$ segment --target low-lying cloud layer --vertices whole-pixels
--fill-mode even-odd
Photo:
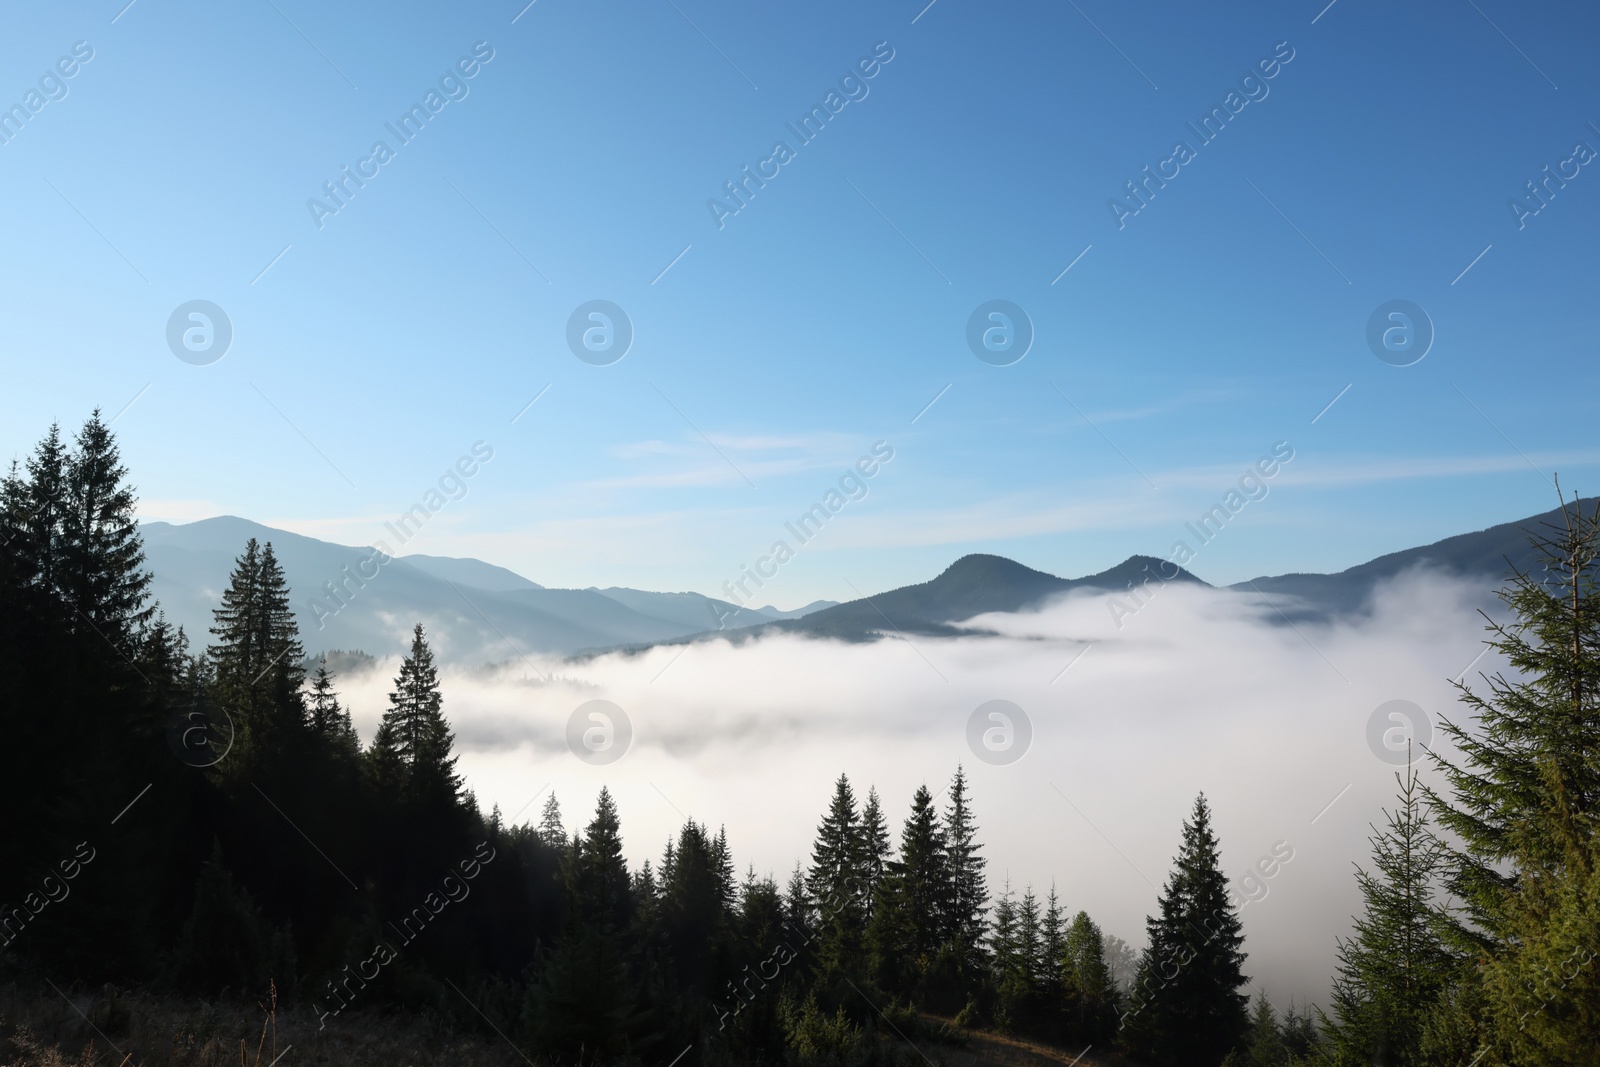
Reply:
[[[782,879],[809,848],[837,774],[846,772],[862,797],[875,784],[897,832],[918,784],[942,791],[959,762],[968,769],[993,889],[1055,886],[1066,908],[1085,908],[1109,931],[1139,946],[1195,795],[1204,790],[1214,809],[1225,869],[1245,898],[1247,973],[1283,1008],[1289,999],[1326,1001],[1336,942],[1359,905],[1351,864],[1368,862],[1367,835],[1394,793],[1396,768],[1368,747],[1368,722],[1379,705],[1398,698],[1418,704],[1432,720],[1462,717],[1450,683],[1482,653],[1485,588],[1413,572],[1382,587],[1367,617],[1319,624],[1287,619],[1260,598],[1204,588],[1170,585],[1118,629],[1103,595],[1073,595],[1036,612],[980,617],[969,624],[998,635],[944,639],[890,637],[866,645],[780,635],[734,646],[722,640],[570,662],[517,657],[494,668],[443,670],[445,699],[466,778],[485,808],[495,804],[517,822],[536,817],[544,789],[557,792],[570,830],[586,822],[601,784],[617,797],[630,863],[655,857],[685,817],[726,827],[738,863]],[[568,722],[578,705],[598,698],[622,707],[633,730],[627,753],[609,765],[586,764],[568,748]],[[1025,756],[1007,766],[983,762],[968,745],[968,722],[978,705],[999,698],[1023,708],[1034,735]],[[339,682],[364,737],[371,738],[397,665],[393,658]],[[1293,855],[1271,878],[1246,879],[1259,857]],[[1500,666],[1492,654],[1477,661],[1467,679]]]

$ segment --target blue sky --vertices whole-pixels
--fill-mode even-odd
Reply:
[[[371,543],[480,440],[495,453],[406,549],[482,557],[550,585],[620,585],[717,593],[880,440],[895,456],[768,585],[761,599],[787,606],[922,581],[965,552],[990,551],[1074,577],[1140,552],[1159,555],[1279,440],[1296,456],[1191,567],[1214,583],[1291,570],[1322,570],[1553,507],[1552,471],[1570,488],[1595,492],[1594,361],[1600,167],[1585,165],[1520,227],[1507,202],[1585,143],[1600,150],[1594,9],[1554,3],[1534,19],[1502,0],[1421,3],[1398,11],[1358,0],[1203,8],[1143,2],[778,4],[504,2],[328,8],[293,0],[205,4],[116,0],[16,9],[0,42],[0,104],[20,103],[80,40],[94,52],[0,148],[6,238],[0,246],[0,448],[22,456],[54,418],[72,427],[97,405],[112,416],[148,518],[183,521],[226,512],[346,543]],[[1367,348],[1368,316],[1394,298],[1425,308],[1437,337],[1420,363],[1391,367]],[[1021,306],[1036,336],[1020,363],[992,367],[967,348],[968,315],[993,298]],[[201,367],[177,359],[165,340],[169,315],[195,298],[221,306],[234,329],[226,357]],[[620,362],[596,367],[567,348],[568,316],[595,298],[623,307],[636,336]],[[493,54],[407,145],[386,130],[480,42]],[[808,145],[786,130],[877,48],[893,55]],[[720,230],[706,202],[783,139],[795,156]],[[381,139],[395,155],[320,229],[306,202]],[[1182,140],[1195,154],[1120,230],[1108,202]],[[1207,145],[1188,130],[1275,53],[1292,55]]]

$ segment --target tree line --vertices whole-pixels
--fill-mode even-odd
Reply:
[[[269,543],[242,545],[202,648],[151,603],[132,491],[110,432],[96,413],[70,443],[54,428],[0,483],[0,740],[0,851],[0,969],[29,980],[138,983],[207,997],[260,995],[269,983],[335,1028],[349,1009],[430,1012],[554,1062],[669,1061],[687,1049],[683,1063],[921,1063],[911,1046],[979,1027],[1124,1054],[1148,1065],[1447,1064],[1595,1063],[1597,1024],[1594,804],[1600,796],[1594,561],[1598,521],[1575,512],[1541,577],[1520,576],[1506,594],[1513,616],[1491,636],[1519,673],[1461,693],[1474,723],[1445,726],[1461,754],[1432,791],[1411,768],[1358,882],[1366,907],[1340,951],[1330,1012],[1250,1002],[1243,934],[1205,797],[1196,799],[1131,982],[1115,978],[1113,940],[1050,890],[991,893],[970,784],[959,766],[941,796],[921,786],[895,829],[877,792],[838,778],[810,849],[783,883],[737,866],[725,832],[688,820],[655,859],[629,867],[616,803],[604,788],[588,821],[571,833],[553,794],[536,822],[508,825],[497,808],[484,813],[462,779],[428,634],[416,625],[375,736],[363,746],[325,660],[304,654],[282,568]]]

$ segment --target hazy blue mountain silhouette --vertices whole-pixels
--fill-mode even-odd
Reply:
[[[413,622],[427,625],[442,659],[471,662],[501,661],[536,652],[571,653],[582,649],[664,641],[724,625],[731,628],[767,623],[778,617],[693,593],[657,593],[627,589],[548,589],[509,570],[474,559],[428,556],[399,556],[377,569],[377,578],[356,581],[373,570],[370,549],[336,544],[228,516],[179,525],[153,521],[141,527],[153,579],[152,590],[170,621],[183,625],[195,647],[209,644],[212,616],[236,559],[250,537],[273,544],[290,584],[293,606],[307,652],[350,648],[382,656],[404,648]],[[325,590],[329,582],[346,589],[344,608]]]
[[[738,606],[696,593],[659,593],[626,588],[550,589],[504,568],[473,559],[417,555],[396,557],[360,588],[346,576],[359,573],[371,550],[339,545],[228,516],[188,524],[148,523],[142,529],[154,580],[152,590],[169,619],[184,626],[197,647],[208,643],[211,618],[235,559],[249,537],[274,544],[290,583],[307,652],[346,648],[385,656],[403,647],[414,620],[429,627],[441,657],[458,662],[501,661],[535,652],[564,654],[701,640],[720,635],[737,641],[772,632],[860,641],[886,634],[953,635],[971,631],[955,625],[980,615],[1028,610],[1074,590],[1120,592],[1173,568],[1154,557],[1135,555],[1108,570],[1075,579],[1062,578],[992,554],[963,555],[932,580],[841,603],[819,601],[792,612]],[[1378,584],[1419,567],[1482,584],[1486,596],[1504,583],[1511,570],[1538,567],[1528,537],[1561,521],[1561,512],[1553,511],[1389,554],[1334,574],[1294,573],[1258,578],[1228,587],[1233,592],[1262,596],[1291,619],[1325,618],[1365,611]],[[325,589],[329,581],[352,591],[341,609]],[[1210,586],[1181,567],[1171,581]]]
[[[1363,612],[1369,605],[1377,584],[1412,569],[1425,568],[1445,575],[1484,581],[1486,593],[1503,585],[1514,569],[1523,573],[1540,567],[1529,541],[1530,534],[1548,534],[1552,525],[1565,524],[1559,508],[1548,512],[1474,532],[1449,537],[1433,543],[1387,554],[1334,574],[1296,573],[1262,577],[1228,587],[1238,592],[1262,594],[1275,603],[1286,597],[1299,612],[1328,616]],[[1585,514],[1594,512],[1595,497],[1581,501]]]
[[[826,608],[799,619],[770,624],[762,628],[858,640],[879,633],[955,634],[963,631],[951,624],[986,613],[1019,611],[1040,605],[1049,598],[1076,590],[1126,590],[1128,585],[1160,572],[1163,561],[1138,554],[1104,572],[1076,579],[1065,579],[993,554],[972,554],[959,558],[934,579]],[[1180,567],[1172,581],[1206,584]]]

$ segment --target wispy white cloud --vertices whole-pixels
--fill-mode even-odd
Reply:
[[[741,483],[746,477],[757,484],[807,472],[846,466],[870,447],[870,441],[859,436],[835,432],[777,435],[760,435],[708,432],[704,439],[694,432],[672,440],[653,439],[619,444],[610,453],[620,460],[652,465],[649,469],[577,483],[574,488],[595,491],[646,488],[668,489],[717,486]]]

